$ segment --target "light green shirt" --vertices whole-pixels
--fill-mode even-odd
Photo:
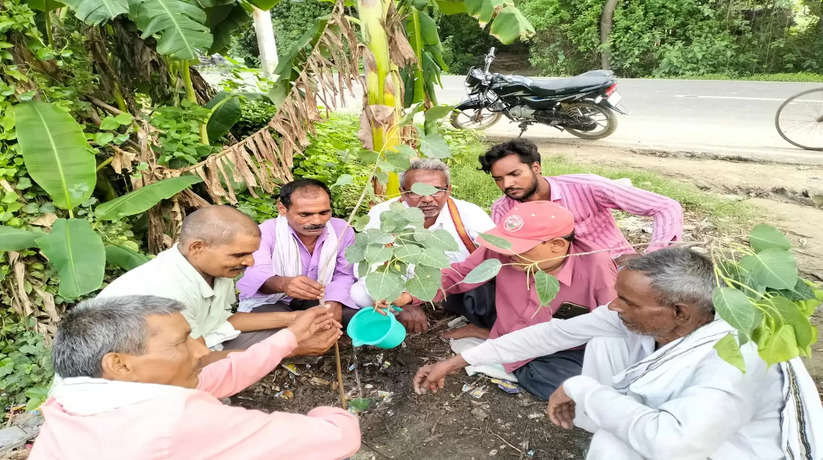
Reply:
[[[131,295],[150,295],[174,299],[186,306],[182,313],[192,329],[191,336],[195,338],[204,337],[207,347],[222,350],[221,343],[234,338],[241,334],[226,320],[232,315],[231,306],[237,302],[233,278],[215,278],[213,287],[209,285],[203,277],[175,246],[158,254],[155,258],[124,274],[115,280],[99,293],[97,297],[109,297]]]

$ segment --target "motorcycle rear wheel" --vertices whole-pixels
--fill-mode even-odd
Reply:
[[[610,135],[616,130],[617,124],[617,118],[613,111],[590,102],[578,102],[564,105],[564,109],[570,116],[588,118],[595,122],[597,125],[593,130],[585,131],[567,127],[564,128],[571,134],[582,139],[593,140],[601,139]]]
[[[454,110],[450,117],[450,121],[453,127],[457,129],[475,129],[480,130],[485,129],[495,124],[503,115],[499,112],[491,112],[487,110],[484,113],[484,108],[472,108],[461,110]]]

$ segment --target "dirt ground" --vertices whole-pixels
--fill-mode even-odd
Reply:
[[[431,314],[433,328],[427,333],[408,337],[403,346],[393,350],[358,349],[362,396],[373,400],[372,406],[361,415],[363,446],[354,459],[563,459],[582,458],[590,436],[582,430],[565,431],[551,425],[544,413],[545,403],[524,392],[513,395],[504,392],[486,378],[459,374],[448,379],[445,390],[435,395],[415,395],[411,387],[412,375],[421,364],[450,356],[448,342],[440,336],[449,318],[439,311]],[[763,221],[773,223],[787,232],[793,241],[799,265],[808,278],[823,280],[823,211],[815,206],[814,197],[823,193],[823,169],[801,166],[749,163],[643,154],[624,149],[546,143],[540,146],[542,154],[562,154],[583,163],[649,170],[748,203],[763,211]],[[257,385],[232,398],[232,403],[250,408],[305,412],[318,405],[336,405],[334,358],[332,353],[322,357],[291,360],[300,376],[281,367]],[[354,374],[349,368],[353,364],[351,342],[345,337],[341,342],[345,378],[344,385],[351,397],[359,397]],[[687,214],[685,240],[701,241],[708,234],[718,233],[709,222]],[[649,222],[634,217],[620,221],[632,240],[641,241],[648,237]],[[818,357],[806,362],[819,386],[823,387],[823,362]],[[818,328],[823,320],[819,313],[815,318]],[[823,352],[820,343],[814,351]]]

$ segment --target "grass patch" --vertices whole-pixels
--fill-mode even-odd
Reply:
[[[718,229],[730,229],[747,225],[747,221],[754,217],[755,211],[750,205],[726,198],[716,194],[700,190],[694,185],[666,178],[654,173],[629,169],[594,166],[576,163],[562,156],[543,157],[543,174],[547,176],[570,174],[591,173],[614,179],[629,178],[636,187],[651,191],[674,199],[680,203],[686,212],[692,212],[707,218]],[[486,151],[487,145],[478,137],[463,136],[449,139],[455,155],[450,161],[453,195],[457,198],[475,203],[488,211],[492,203],[501,196],[501,192],[494,183],[490,176],[478,170],[479,164],[477,157]]]
[[[800,72],[798,73],[785,73],[763,74],[756,74],[745,76],[733,76],[718,73],[712,74],[684,76],[678,77],[670,77],[676,79],[707,80],[735,80],[758,81],[793,82],[823,82],[823,74],[807,72]]]

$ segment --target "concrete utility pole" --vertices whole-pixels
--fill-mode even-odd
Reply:
[[[265,11],[255,7],[253,11],[253,19],[261,63],[261,69],[265,77],[272,77],[277,66],[278,58],[276,43],[272,24],[270,11]]]

